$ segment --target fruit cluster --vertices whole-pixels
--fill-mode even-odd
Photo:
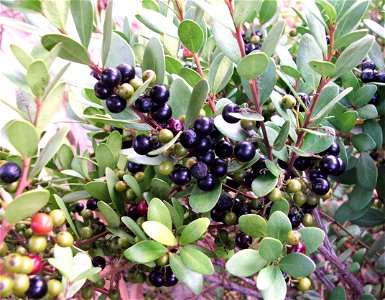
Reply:
[[[361,73],[361,79],[363,83],[368,83],[372,82],[385,83],[385,72],[383,72],[375,70],[376,68],[375,63],[369,59],[364,61],[363,61],[361,65],[362,72]],[[367,104],[378,105],[380,101],[380,94],[378,89]]]
[[[248,54],[254,51],[259,50],[261,49],[262,45],[261,43],[263,35],[261,31],[259,30],[255,30],[252,34],[251,36],[247,36],[246,32],[242,34],[242,38],[244,43],[245,51],[246,54]]]

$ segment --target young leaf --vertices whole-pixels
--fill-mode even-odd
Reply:
[[[273,55],[281,37],[283,33],[286,23],[284,20],[279,20],[270,30],[267,35],[262,46],[261,51],[265,53],[266,55],[271,56]]]
[[[124,251],[124,256],[129,260],[136,263],[143,264],[153,261],[165,254],[167,252],[167,248],[155,241],[149,240],[144,240],[132,246]]]
[[[262,3],[261,8],[259,12],[259,21],[263,24],[267,23],[268,21],[272,19],[275,14],[277,10],[278,5],[277,0],[264,0]]]
[[[202,79],[194,86],[189,102],[187,110],[188,114],[186,116],[184,124],[185,128],[188,128],[195,120],[198,116],[201,108],[206,100],[209,91],[209,87],[207,81],[204,79]]]
[[[158,242],[165,245],[169,246],[173,246],[177,245],[177,242],[171,230],[161,223],[154,221],[145,221],[142,225],[142,227],[146,234],[153,239]]]
[[[49,75],[49,71],[47,66],[43,60],[36,60],[30,64],[27,70],[26,80],[32,92],[36,98],[41,99],[44,94],[45,89],[49,81],[50,76]]]
[[[195,272],[206,275],[212,275],[214,272],[214,268],[211,261],[205,254],[200,251],[193,248],[185,247],[180,250],[180,256],[182,260],[183,263],[190,269]]]
[[[27,69],[29,65],[33,62],[33,57],[20,47],[16,45],[12,44],[10,47],[13,54],[23,67]]]
[[[301,234],[301,240],[306,246],[306,254],[309,255],[316,251],[323,242],[325,236],[325,232],[322,230],[318,228],[314,227],[303,227],[305,228],[300,228],[299,231]]]
[[[258,237],[263,237],[267,236],[267,224],[266,220],[262,217],[258,215],[252,214],[247,214],[239,217],[238,222],[239,222],[240,230],[250,236],[255,238]]]
[[[309,60],[309,64],[311,68],[311,69],[322,76],[326,76],[325,77],[330,75],[335,71],[336,67],[333,63],[325,61],[315,60],[311,60],[310,62]]]
[[[265,53],[261,52],[253,52],[243,58],[242,59],[238,64],[237,71],[240,76],[248,80],[254,79],[255,78],[263,73],[266,69],[269,63],[269,59],[267,55]]]
[[[267,288],[263,290],[262,291],[262,295],[264,299],[269,300],[282,300],[285,298],[287,290],[287,285],[282,272],[278,266],[275,266],[273,271],[274,271],[272,282],[272,284]]]
[[[279,263],[279,266],[281,270],[294,277],[302,277],[307,276],[314,272],[316,268],[315,264],[314,263],[310,258],[305,255],[301,253],[291,253],[283,258]]]
[[[278,239],[282,242],[286,242],[288,233],[292,228],[289,218],[284,213],[280,211],[275,211],[269,218],[267,224],[267,235],[274,238]]]
[[[156,221],[162,224],[168,228],[170,230],[172,230],[172,223],[171,216],[167,207],[161,200],[157,198],[153,198],[150,202],[148,207],[147,220],[152,221]]]
[[[210,67],[209,73],[208,80],[210,87],[211,93],[215,94],[223,89],[227,84],[231,78],[234,68],[234,63],[223,53],[219,53],[215,58],[212,63]]]
[[[184,46],[194,54],[199,52],[198,51],[202,48],[204,41],[204,34],[202,29],[199,25],[199,24],[191,20],[184,20],[179,24],[178,31],[178,35],[180,39]]]
[[[268,237],[264,237],[266,238],[263,238],[259,245],[259,249],[258,249],[261,256],[263,258],[268,261],[274,261],[279,258],[283,250],[283,246],[281,242],[278,240],[274,238]]]
[[[101,178],[105,173],[105,171],[107,167],[113,169],[114,169],[116,165],[113,154],[110,149],[108,145],[104,143],[100,143],[97,147],[95,151],[95,157],[98,164],[98,173]]]
[[[97,204],[99,210],[102,215],[106,220],[108,222],[108,226],[113,227],[119,227],[120,223],[120,221],[119,217],[115,211],[106,203],[103,201],[98,201]]]
[[[88,47],[91,37],[92,32],[93,16],[93,6],[91,0],[84,0],[80,1],[76,0],[71,0],[70,4],[71,14],[73,18],[76,28],[77,32],[82,43],[85,48],[89,48]]]
[[[252,190],[255,195],[259,197],[261,197],[267,195],[276,185],[278,181],[278,178],[270,173],[270,172],[265,173],[267,174],[262,174],[257,177],[252,183]]]
[[[161,34],[165,34],[175,38],[178,38],[178,30],[176,26],[174,25],[172,21],[161,14],[155,11],[147,9],[142,9],[139,14],[136,15],[136,18],[147,27],[153,31]]]
[[[242,277],[247,277],[252,275],[256,273],[264,267],[266,266],[267,262],[266,260],[262,258],[257,250],[250,249],[246,249],[238,252],[229,259],[226,264],[226,270],[230,273],[235,276]]]
[[[105,66],[106,64],[107,58],[109,54],[110,50],[111,42],[112,38],[113,22],[112,16],[113,4],[113,0],[112,0],[108,2],[107,7],[105,13],[105,17],[103,26],[103,30],[102,51],[102,55],[101,59],[102,61],[102,65]]]
[[[215,188],[211,191],[210,192],[206,192],[202,190],[196,185],[194,187],[192,191],[189,199],[189,203],[190,205],[195,211],[200,212],[208,212],[214,207],[218,200],[220,196],[222,188],[222,184],[220,181]]]
[[[66,22],[67,20],[70,3],[70,0],[53,1],[51,0],[41,0],[41,6],[42,14],[55,26],[59,29],[61,30],[65,29]]]
[[[187,225],[186,226],[183,230],[182,234],[180,238],[180,242],[185,245],[188,244],[192,243],[202,237],[202,236],[206,231],[211,221],[207,218],[200,218],[193,221]]]

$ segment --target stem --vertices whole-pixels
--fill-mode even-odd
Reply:
[[[213,277],[205,276],[205,278],[206,280],[216,284],[220,285],[226,289],[233,291],[239,292],[243,294],[248,296],[257,298],[258,299],[262,299],[262,297],[260,293],[256,291],[233,283],[223,282],[221,279]]]
[[[105,236],[110,232],[106,231],[101,233],[97,235],[96,235],[89,239],[77,242],[76,245],[78,247],[80,247],[84,245],[89,244],[94,242],[100,238]]]

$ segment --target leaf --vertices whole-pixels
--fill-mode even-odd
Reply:
[[[142,225],[142,227],[146,234],[153,239],[158,242],[165,245],[169,246],[173,246],[177,245],[177,242],[171,230],[161,223],[154,221],[145,221]]]
[[[53,25],[59,29],[64,30],[65,28],[66,23],[70,4],[70,0],[53,1],[51,0],[41,0],[41,7],[42,13]]]
[[[335,21],[337,17],[337,12],[333,5],[328,2],[329,1],[323,0],[321,2],[322,6],[327,14],[328,18],[329,16],[329,21],[330,23]]]
[[[270,211],[270,215],[277,211],[280,211],[283,212],[286,216],[289,212],[290,206],[288,202],[285,198],[282,198],[278,201],[273,203],[273,204]]]
[[[109,196],[107,184],[106,182],[92,181],[90,182],[89,182],[85,185],[85,189],[90,195],[98,200],[110,201],[108,200],[110,200],[110,196]]]
[[[80,280],[89,278],[90,277],[95,274],[99,273],[102,269],[101,267],[93,267],[83,272],[74,279],[75,282]]]
[[[357,176],[358,183],[363,187],[372,190],[375,188],[377,180],[378,174],[378,169],[377,171],[376,165],[374,161],[368,153],[361,153],[360,157],[359,157],[357,166],[357,170],[359,170],[359,176]]]
[[[108,2],[105,12],[105,17],[103,27],[102,51],[101,54],[102,65],[105,66],[107,61],[107,60],[110,50],[112,38],[113,22],[113,15],[112,17],[113,9],[113,2],[112,0]]]
[[[101,178],[105,173],[105,171],[107,167],[113,169],[114,169],[116,165],[114,157],[112,152],[108,145],[104,143],[100,143],[97,147],[95,151],[95,157],[98,164],[98,173]]]
[[[378,113],[376,107],[372,104],[368,104],[362,107],[357,110],[358,114],[358,117],[364,120],[373,119],[375,119],[378,115]]]
[[[331,127],[324,127],[319,130],[321,133],[323,132],[327,134],[327,136],[322,136],[308,132],[305,137],[304,141],[301,147],[301,150],[307,151],[313,153],[318,153],[323,151],[330,147],[334,140],[335,134],[335,130]]]
[[[220,91],[223,90],[231,78],[233,73],[234,67],[233,62],[223,53],[219,53],[214,59],[210,67],[209,71],[208,80],[211,92],[215,94]]]
[[[335,39],[334,48],[336,49],[343,48],[364,37],[367,35],[368,31],[367,29],[360,29],[362,30],[358,30],[350,32],[342,36]]]
[[[87,51],[81,44],[65,35],[61,34],[47,34],[41,37],[41,41],[43,45],[47,50],[51,50],[53,47],[59,43],[63,43],[61,49],[58,55],[62,58],[70,61],[82,64],[89,65],[90,63],[90,59],[88,55]]]
[[[309,64],[313,71],[314,71],[322,76],[326,76],[325,77],[330,75],[335,71],[336,67],[333,63],[325,61],[315,60],[311,60],[313,61],[309,61]]]
[[[352,220],[352,223],[362,227],[374,227],[380,225],[385,224],[385,216],[384,212],[378,209],[374,208],[369,208],[369,209],[365,214],[360,217],[356,219]]]
[[[143,70],[153,70],[156,75],[156,83],[164,83],[165,67],[165,62],[163,46],[159,39],[156,37],[152,37],[148,43],[145,50],[143,58],[142,67]]]
[[[208,212],[214,207],[218,200],[220,196],[222,188],[222,183],[218,182],[216,186],[212,191],[206,192],[202,190],[196,185],[194,187],[192,191],[189,199],[189,203],[191,207],[192,208],[197,212]]]
[[[259,245],[259,252],[262,258],[263,258],[268,261],[274,261],[278,259],[281,254],[283,250],[283,246],[282,243],[278,240],[274,238],[268,237],[264,237],[266,238],[263,238]]]
[[[180,76],[191,86],[195,86],[202,78],[197,71],[191,69],[191,68],[184,67],[179,70],[179,72]]]
[[[144,232],[143,231],[135,221],[129,217],[125,216],[123,216],[122,218],[121,216],[121,221],[138,237],[142,240],[147,240],[147,238]]]
[[[153,198],[149,203],[147,216],[147,220],[150,221],[156,221],[162,224],[168,228],[170,230],[172,230],[172,222],[171,217],[169,211],[167,207],[161,200],[157,198]]]
[[[251,15],[255,12],[260,1],[258,0],[251,0],[247,1],[240,1],[236,3],[234,12],[233,16],[234,22],[237,25],[241,25],[247,20],[248,20]],[[262,20],[259,21],[263,22]]]
[[[172,139],[167,143],[155,150],[150,151],[148,154],[149,155],[154,156],[152,155],[157,155],[165,152],[173,146],[176,142],[180,136],[183,132],[181,131],[175,135],[173,139]]]
[[[123,149],[121,152],[122,155],[126,155],[129,160],[130,161],[141,164],[148,165],[158,165],[164,161],[165,159],[164,155],[160,155],[153,157],[149,157],[145,155],[140,155],[135,152],[133,148],[129,148],[127,149]]]
[[[385,233],[382,234],[382,235],[378,237],[370,247],[370,248],[367,253],[367,257],[369,258],[373,258],[379,250],[383,249],[383,246],[385,242]]]
[[[269,218],[267,224],[267,235],[274,238],[278,239],[282,242],[286,242],[288,232],[292,230],[292,227],[289,218],[284,213],[280,211],[275,211]]]
[[[357,28],[363,17],[369,5],[369,1],[365,0],[360,0],[352,3],[352,4],[347,11],[345,11],[343,15],[337,18],[336,31],[334,36],[339,37]]]
[[[241,120],[246,120],[259,121],[263,121],[264,119],[264,117],[260,114],[255,112],[247,111],[242,111],[238,113],[230,113],[230,115]]]
[[[254,79],[255,78],[263,73],[266,69],[269,63],[269,59],[267,55],[266,54],[262,52],[258,52],[254,51],[248,55],[241,59],[241,60],[238,64],[237,71],[240,76],[248,80]]]
[[[384,39],[385,39],[385,28],[379,24],[372,20],[368,19],[364,19],[363,21],[365,25],[377,35]],[[367,0],[366,2],[368,2]]]
[[[261,105],[265,103],[265,101],[269,98],[272,92],[277,81],[276,65],[273,59],[274,58],[270,58],[269,64],[265,70],[259,77],[258,91]]]
[[[209,89],[208,82],[204,79],[202,79],[194,86],[189,102],[187,109],[188,114],[186,116],[184,124],[184,127],[187,128],[193,123],[198,116],[201,108],[206,100],[208,95]]]
[[[167,253],[167,248],[155,241],[149,240],[144,240],[132,246],[124,251],[124,256],[129,260],[136,263],[143,264],[153,261],[160,257],[166,253]]]
[[[177,228],[181,227],[183,224],[183,219],[184,221],[183,215],[180,215],[176,209],[172,205],[167,202],[164,202],[164,203],[168,209],[171,216],[172,221],[176,229]]]
[[[280,260],[279,265],[280,269],[285,272],[289,275],[295,277],[302,277],[307,276],[314,272],[316,268],[315,264],[314,263],[310,258],[305,255],[301,253],[291,253]]]
[[[183,66],[182,62],[178,59],[175,58],[168,55],[165,55],[166,70],[170,75],[175,74],[179,74],[179,71]],[[173,83],[175,81],[174,79]]]
[[[201,293],[203,286],[203,277],[202,275],[191,270],[184,264],[180,256],[175,254],[170,254],[169,258],[170,262],[170,266],[172,270],[172,271],[178,279],[179,280],[187,285],[194,293],[198,295]]]
[[[250,249],[246,249],[238,252],[229,259],[226,264],[226,270],[231,274],[235,276],[242,277],[247,277],[251,276],[256,273],[264,267],[266,266],[267,262],[266,260],[262,258],[257,250]]]
[[[258,215],[252,214],[247,214],[239,217],[238,221],[240,228],[241,231],[250,236],[254,238],[267,236],[267,224],[266,220],[262,217]]]
[[[382,49],[378,42],[376,41],[375,40],[371,48],[370,49],[368,54],[370,58],[375,64],[377,69],[383,72],[385,69],[382,51]],[[381,84],[379,83],[378,83],[376,84]]]
[[[231,31],[227,28],[218,22],[214,21],[213,21],[211,27],[213,34],[218,46],[227,57],[235,63],[238,63],[241,59],[242,57],[239,48],[238,44]]]
[[[265,300],[282,300],[285,298],[287,290],[287,285],[284,278],[282,273],[278,266],[274,266],[273,269],[273,273],[271,285],[267,288],[262,290],[262,295]]]
[[[297,78],[301,77],[301,73],[295,68],[290,66],[282,65],[281,64],[280,69],[281,71],[286,74],[292,77]]]
[[[46,165],[54,156],[58,150],[59,150],[65,139],[69,130],[69,128],[60,128],[56,133],[47,143],[46,145],[40,153],[40,154],[33,167],[31,171],[30,170],[29,178],[32,178],[39,174],[40,172]]]
[[[39,141],[39,135],[37,131],[34,126],[30,123],[26,121],[22,120],[14,120],[9,122],[4,126],[3,131],[7,137],[8,140],[13,147],[24,157],[31,157],[35,155],[38,147]]]
[[[353,90],[351,87],[348,88],[344,90],[329,102],[324,104],[326,105],[321,108],[323,109],[319,108],[321,109],[315,114],[313,118],[316,120],[322,117],[328,113],[334,106],[337,103]]]
[[[341,286],[336,286],[332,293],[330,295],[329,300],[346,300],[346,294],[345,289]]]
[[[178,117],[184,114],[186,114],[188,103],[191,96],[191,88],[184,79],[177,77],[172,83],[170,87],[170,97],[168,103],[171,107],[172,109],[173,117]]]
[[[376,147],[376,143],[375,142],[368,134],[364,133],[361,133],[354,135],[351,141],[354,147],[360,152],[364,152],[372,150]]]
[[[257,282],[257,288],[260,290],[264,290],[268,288],[273,285],[275,276],[276,275],[275,272],[276,268],[278,268],[270,265],[262,269],[258,274],[256,284]]]
[[[115,186],[119,179],[113,170],[106,166],[105,170],[108,192],[118,214],[121,216],[125,214],[125,210],[124,199],[123,195],[115,190]]]
[[[41,99],[44,94],[45,89],[49,81],[49,72],[47,66],[43,60],[36,60],[30,64],[27,70],[26,80],[29,87],[36,98]]]
[[[54,198],[58,206],[65,216],[66,220],[68,223],[70,227],[75,234],[77,238],[80,238],[79,234],[76,228],[65,204],[63,200],[58,195],[54,195]],[[56,243],[55,248],[57,245]]]
[[[153,31],[161,34],[165,34],[175,38],[178,38],[178,30],[176,26],[174,25],[172,21],[161,14],[155,11],[147,9],[142,9],[139,14],[136,15],[136,18],[147,27]]]
[[[193,248],[185,247],[180,250],[180,256],[182,260],[183,263],[190,269],[195,272],[206,275],[212,275],[214,272],[214,268],[210,260],[205,254],[200,251]]]
[[[106,66],[111,67],[115,67],[121,63],[122,62],[135,66],[135,57],[134,52],[131,47],[126,40],[123,39],[120,35],[113,31],[112,36],[110,49],[106,62]]]
[[[89,48],[88,47],[91,37],[92,32],[93,16],[93,8],[91,0],[84,0],[80,1],[76,0],[71,0],[70,4],[71,14],[73,18],[76,28],[77,32],[82,43],[85,48]]]
[[[333,80],[334,80],[341,76],[345,74],[361,63],[361,62],[368,53],[375,39],[371,36],[367,36],[349,45],[341,54],[335,63],[336,67],[336,71],[333,75]]]
[[[307,8],[306,15],[306,17],[310,31],[315,40],[322,52],[322,53],[326,54],[327,50],[325,27],[327,27],[317,6],[314,1],[307,1],[305,4]]]
[[[265,173],[267,174],[262,174],[257,177],[252,183],[252,190],[254,194],[258,197],[261,197],[266,195],[277,185],[278,179],[278,178],[269,172]]]
[[[199,24],[191,20],[186,19],[181,22],[178,27],[178,35],[180,39],[184,46],[194,54],[198,52],[202,47],[204,43],[204,34],[202,29],[199,25]]]
[[[364,105],[371,100],[371,99],[377,90],[377,88],[375,85],[371,84],[365,84],[355,92],[354,97],[353,103],[358,106],[360,106]]]
[[[137,197],[141,197],[142,195],[141,189],[137,181],[134,176],[130,175],[131,174],[127,174],[123,176],[123,179],[132,190],[133,190]]]
[[[351,192],[349,196],[348,203],[350,207],[351,208],[355,211],[359,211],[363,209],[371,202],[373,193],[373,189],[368,189],[364,187],[363,188],[360,184],[356,184]],[[357,176],[357,179],[361,178],[361,176]]]
[[[278,5],[277,0],[266,0],[262,2],[262,5],[259,14],[259,21],[263,24],[267,22],[273,18],[277,10]]]
[[[322,230],[318,228],[314,227],[303,227],[305,228],[301,228],[298,230],[301,234],[301,240],[306,246],[306,254],[309,255],[316,251],[323,242],[325,236],[325,232]]]
[[[247,132],[241,127],[240,122],[234,123],[231,124],[226,122],[223,118],[222,115],[220,115],[216,117],[215,116],[214,121],[215,127],[225,136],[226,136],[232,140],[237,141],[243,141],[245,140],[247,136]]]
[[[268,33],[266,37],[262,46],[261,51],[265,53],[266,55],[271,56],[273,55],[281,37],[283,33],[286,23],[284,20],[278,20],[273,26]]]
[[[29,191],[22,194],[16,198],[10,203],[7,206],[5,210],[5,219],[11,224],[15,224],[20,221],[21,221],[34,214],[44,207],[48,203],[50,193],[46,190],[35,190],[33,191]]]
[[[6,25],[11,27],[28,33],[39,34],[41,30],[35,26],[28,24],[24,22],[18,21],[14,19],[6,17],[1,16],[0,19],[0,24]]]
[[[10,48],[13,54],[22,66],[27,69],[29,65],[33,62],[33,57],[25,51],[20,47],[16,45],[12,44],[11,43]]]
[[[206,231],[211,221],[207,218],[200,218],[193,221],[187,225],[186,226],[183,230],[182,234],[179,240],[184,245],[192,243],[202,237],[202,236]]]
[[[285,146],[287,138],[288,138],[290,127],[290,121],[286,120],[281,128],[277,137],[274,142],[273,146],[274,150],[280,151],[278,150],[280,150]]]
[[[98,201],[97,204],[99,210],[102,215],[106,220],[107,221],[109,226],[112,227],[119,227],[120,223],[120,220],[118,215],[108,204],[103,201]]]
[[[166,182],[158,178],[152,178],[151,181],[150,188],[150,192],[151,196],[160,198],[161,199],[168,199],[170,195],[171,190],[170,185]],[[167,203],[166,201],[165,204]]]

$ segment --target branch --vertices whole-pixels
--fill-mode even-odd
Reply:
[[[254,297],[257,299],[263,299],[261,294],[255,290],[241,286],[237,284],[226,282],[222,282],[222,280],[218,278],[214,277],[205,276],[204,278],[208,281],[220,285],[224,288],[229,290],[239,292],[245,295],[249,296]]]
[[[94,242],[100,238],[105,236],[110,232],[106,231],[101,233],[97,235],[96,235],[89,239],[81,241],[78,241],[76,244],[77,247],[80,247],[84,245],[89,244]]]

